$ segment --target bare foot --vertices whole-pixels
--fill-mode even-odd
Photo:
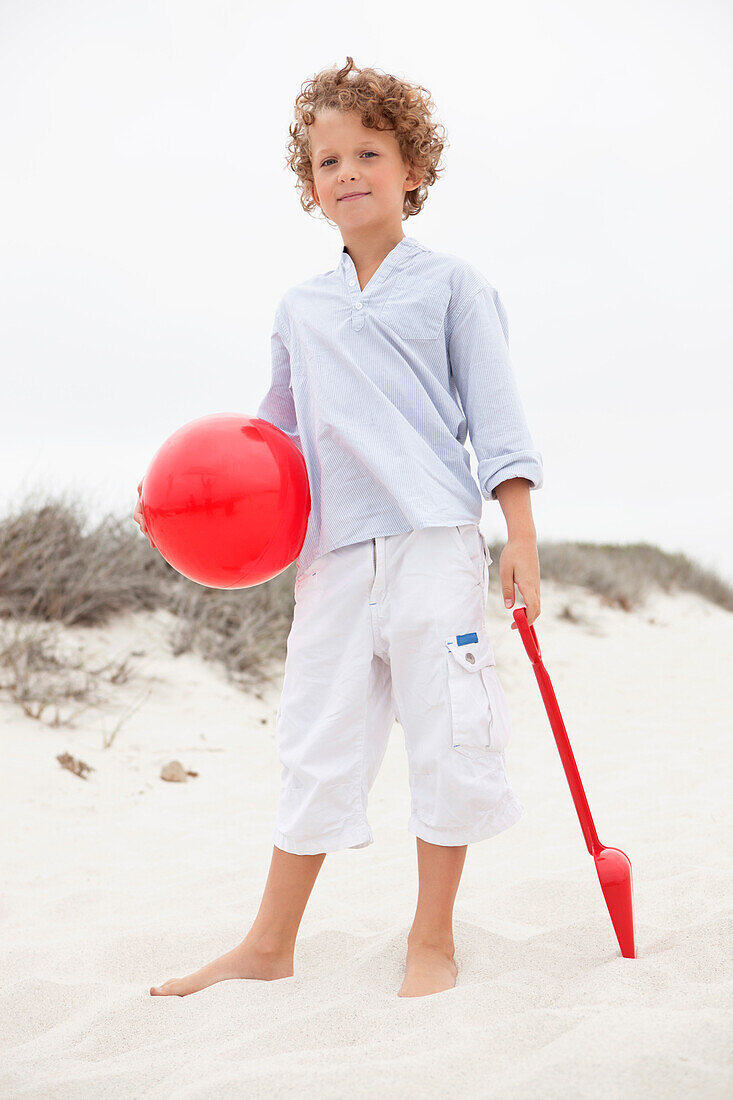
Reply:
[[[399,997],[414,997],[427,995],[443,991],[455,987],[458,970],[454,960],[454,951],[452,947],[441,948],[436,946],[417,943],[408,944],[405,979],[398,993]]]
[[[171,979],[157,987],[150,987],[149,993],[153,996],[165,996],[169,995],[184,996],[203,989],[220,981],[238,978],[269,980],[293,976],[293,952],[276,953],[260,951],[256,946],[245,939],[238,946],[191,974],[179,979]]]

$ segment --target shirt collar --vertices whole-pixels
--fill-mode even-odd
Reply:
[[[379,266],[380,274],[385,274],[396,265],[401,263],[411,254],[421,248],[420,244],[414,237],[405,235],[387,255]],[[346,250],[346,246],[342,245],[339,260],[339,267],[343,270],[354,269],[353,259]]]

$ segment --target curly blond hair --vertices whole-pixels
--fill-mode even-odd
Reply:
[[[314,179],[311,155],[309,129],[319,112],[331,109],[359,112],[364,127],[394,131],[403,157],[423,180],[414,190],[404,193],[402,221],[420,212],[426,200],[429,188],[444,169],[438,162],[444,147],[448,144],[444,127],[431,119],[431,110],[435,107],[429,91],[420,85],[411,84],[372,68],[357,69],[352,58],[347,55],[347,64],[341,69],[324,69],[312,79],[303,83],[294,105],[295,122],[289,126],[290,139],[286,165],[296,174],[302,208],[308,213],[317,207],[312,190]]]

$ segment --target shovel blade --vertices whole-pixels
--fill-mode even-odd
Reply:
[[[619,849],[610,847],[603,847],[594,856],[597,873],[621,952],[624,958],[635,958],[634,928],[633,919],[633,894],[631,862],[625,853]]]

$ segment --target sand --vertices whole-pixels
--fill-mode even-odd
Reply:
[[[256,914],[267,874],[280,774],[273,733],[283,666],[258,699],[229,684],[219,668],[193,655],[172,656],[166,639],[168,612],[128,614],[105,628],[64,632],[92,658],[128,654],[134,674],[103,708],[81,715],[74,730],[41,725],[3,698],[0,785],[3,890],[0,905],[0,1097],[326,1097],[725,1097],[733,1095],[730,760],[733,750],[733,616],[694,595],[651,595],[645,609],[626,614],[582,589],[544,582],[536,629],[602,842],[625,850],[633,864],[637,959],[622,959],[581,830],[531,666],[494,581],[486,616],[513,717],[507,769],[525,812],[518,823],[498,836],[469,847],[455,909],[457,987],[424,998],[399,998],[407,936],[416,900],[415,838],[406,829],[410,803],[403,735],[397,723],[368,807],[375,844],[327,856],[303,918],[291,979],[227,981],[185,998],[149,996],[149,986],[191,972],[241,941]],[[199,775],[183,784],[162,781],[160,767],[174,758]],[[86,781],[58,765],[63,751],[95,767]],[[103,740],[125,718],[109,749]]]

